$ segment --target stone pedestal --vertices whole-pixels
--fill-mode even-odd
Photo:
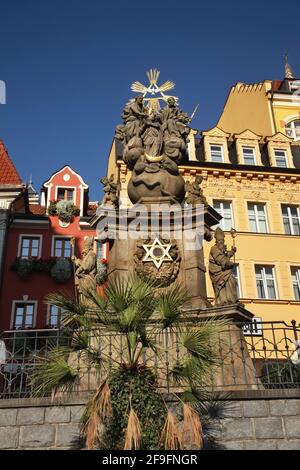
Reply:
[[[138,205],[135,206],[135,212],[129,209],[128,217],[125,223],[121,210],[117,215],[114,224],[109,227],[116,235],[115,239],[111,241],[109,261],[109,280],[118,277],[126,277],[130,274],[141,271],[146,267],[143,254],[143,245],[152,243],[157,238],[167,245],[172,243],[173,253],[177,250],[176,265],[169,283],[165,283],[160,287],[166,287],[173,282],[178,282],[179,285],[185,286],[190,297],[189,308],[203,309],[211,306],[207,299],[203,247],[204,238],[209,239],[210,233],[210,227],[218,223],[220,217],[211,207],[202,205],[188,209],[180,205],[170,198],[166,197],[154,198],[142,198],[138,203],[146,210],[138,213]],[[166,271],[166,277],[172,261],[167,259],[159,268],[152,265],[152,273],[154,277],[159,277]],[[146,228],[134,239],[131,232],[132,225],[136,223],[137,216],[141,227]],[[167,232],[165,228],[165,223],[170,221]],[[139,248],[141,249],[141,260],[138,256]]]
[[[186,321],[191,322],[199,321],[199,313],[202,321],[209,318],[219,319],[222,318],[229,320],[229,324],[225,331],[221,334],[218,347],[218,352],[220,356],[220,366],[215,377],[213,377],[214,390],[226,391],[247,390],[255,390],[264,388],[259,379],[252,360],[249,353],[250,347],[246,342],[242,327],[245,324],[251,322],[253,314],[247,310],[240,304],[234,304],[208,308],[204,311],[186,311]]]

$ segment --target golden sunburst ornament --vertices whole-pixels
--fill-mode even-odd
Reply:
[[[145,104],[149,110],[149,114],[159,111],[161,107],[160,104],[160,100],[167,102],[168,98],[173,97],[177,104],[178,97],[171,95],[166,95],[165,92],[171,90],[175,87],[175,83],[169,80],[160,85],[157,84],[160,75],[160,71],[156,69],[151,69],[147,72],[147,76],[149,81],[149,85],[147,86],[138,81],[133,82],[131,86],[131,90],[142,95],[144,99]]]

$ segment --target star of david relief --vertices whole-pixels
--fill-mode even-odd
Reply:
[[[169,252],[171,248],[171,243],[167,244],[163,244],[157,237],[151,244],[143,244],[142,246],[146,253],[141,262],[153,262],[157,269],[161,268],[162,263],[166,261],[171,262],[173,261],[172,257],[171,257]]]

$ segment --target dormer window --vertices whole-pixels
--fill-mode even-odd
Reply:
[[[293,92],[300,90],[300,81],[298,80],[293,80],[295,81],[290,81],[289,83],[290,91]]]
[[[300,140],[300,120],[295,120],[293,121],[292,121],[287,124],[286,125],[285,129],[286,135],[290,138],[294,139],[295,141]]]
[[[57,199],[58,201],[63,200],[74,201],[74,188],[58,188],[57,191]]]
[[[287,154],[285,150],[278,149],[274,149],[274,154],[275,158],[276,166],[280,168],[287,168]]]
[[[222,163],[224,162],[223,151],[223,147],[220,145],[212,145],[211,143],[210,147],[211,161],[214,162]]]
[[[242,146],[243,160],[244,164],[247,165],[256,165],[255,152],[255,151],[254,147]]]

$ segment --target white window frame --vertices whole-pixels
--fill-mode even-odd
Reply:
[[[249,165],[253,165],[253,166],[257,165],[256,154],[255,147],[250,146],[246,145],[242,145],[241,148],[242,146],[243,163]],[[244,149],[251,149],[253,151],[253,155],[254,163],[252,164],[246,163],[245,160]]]
[[[56,186],[55,189],[55,201],[57,201],[58,190],[61,189],[72,189],[74,190],[73,195],[73,201],[72,201],[74,205],[76,205],[77,195],[77,187],[75,186],[62,185],[60,186]]]
[[[254,267],[255,281],[257,294],[257,298],[261,300],[278,300],[279,297],[278,294],[277,284],[276,277],[275,265],[259,264],[255,264]],[[269,298],[268,290],[267,285],[267,280],[265,270],[265,268],[271,268],[272,270],[272,279],[274,282],[275,298]],[[256,268],[258,268],[259,267],[263,269],[263,271],[262,280],[264,289],[266,296],[267,297],[258,297],[257,281],[256,274]]]
[[[47,325],[50,326],[51,308],[51,307],[55,307],[54,305],[48,304],[47,313]],[[59,329],[62,327],[57,326],[55,327],[51,328],[53,329]],[[62,312],[59,314],[62,315]]]
[[[288,137],[293,139],[294,141],[298,141],[300,140],[300,136],[297,138],[295,127],[295,121],[299,121],[300,123],[300,118],[298,118],[286,123],[285,128],[285,132]],[[288,130],[290,130],[292,135],[290,137],[288,134]],[[290,126],[289,129],[287,129],[288,127],[289,126]],[[300,87],[300,85],[299,87],[298,90]]]
[[[298,288],[300,294],[300,267],[298,266],[291,266],[290,268],[291,274],[292,288],[294,300],[299,301],[300,299],[296,299],[296,297],[294,293],[294,286],[293,275],[292,271],[295,270],[296,272],[296,284]]]
[[[223,218],[218,224],[223,231],[230,231],[230,229],[228,230],[225,229],[224,224],[224,210],[223,203],[229,203],[230,207],[231,217],[231,228],[235,227],[234,226],[234,222],[233,205],[233,201],[231,200],[227,200],[213,199],[212,201],[213,207],[215,202],[216,202],[220,203],[222,207],[220,209],[220,216],[221,214]],[[215,209],[216,211],[218,210],[216,209]]]
[[[290,208],[293,207],[297,209],[297,213],[299,225],[300,225],[300,219],[299,210],[299,206],[291,204],[287,204],[283,203],[281,205],[281,212],[283,228],[283,233],[286,235],[292,236],[300,236],[297,234],[295,235],[294,232],[294,227],[292,223],[292,220],[293,218],[291,214]],[[284,216],[282,212],[282,210],[283,206],[286,206],[288,210],[288,217],[290,228],[291,234],[287,234],[285,230],[284,221]]]
[[[275,148],[274,149],[274,159],[277,168],[288,168],[288,162],[287,151],[285,149]],[[276,152],[280,152],[284,153],[284,157],[277,157],[280,158],[285,158],[285,166],[279,166],[277,163],[277,159]]]
[[[241,282],[240,271],[240,267],[239,263],[235,263],[236,270],[236,274],[235,278],[237,282],[238,288],[238,297],[241,298],[242,298],[242,289]]]
[[[211,142],[209,144],[210,154],[210,158],[211,162],[216,163],[224,163],[224,154],[223,145],[217,143],[215,144]],[[221,160],[221,162],[213,160],[212,155],[212,146],[216,147],[220,147],[221,151],[222,162]]]
[[[52,237],[51,246],[51,255],[52,257],[56,257],[55,252],[55,240],[58,239],[66,239],[71,240],[72,238],[72,236],[58,235],[56,235]],[[71,257],[66,259],[71,259],[74,255],[74,245],[71,245]],[[58,258],[60,258],[59,256]]]
[[[244,335],[251,336],[261,336],[262,334],[263,329],[262,322],[262,317],[256,317],[256,316],[251,319],[251,323],[246,323],[243,327],[243,331]]]
[[[11,315],[10,328],[12,330],[14,330],[14,324],[16,305],[19,304],[34,304],[33,318],[32,327],[34,329],[36,325],[37,310],[38,302],[37,300],[32,300],[26,299],[28,300],[21,299],[19,300],[13,300],[12,303]],[[17,330],[15,331],[19,331],[21,330]]]
[[[296,81],[290,81],[289,84],[290,91],[296,91],[300,89],[300,81],[298,80],[294,80]]]
[[[270,233],[269,228],[268,220],[268,216],[265,202],[259,202],[247,201],[247,209],[248,217],[249,229],[251,233],[261,233],[265,234],[266,233]],[[253,204],[254,206],[255,217],[255,221],[257,228],[259,228],[259,224],[257,206],[262,204],[264,211],[266,226],[266,232],[259,231],[259,230],[254,232],[252,231],[251,230],[251,226],[249,214],[249,204]]]
[[[22,241],[23,238],[38,238],[40,239],[39,244],[39,249],[37,259],[41,258],[42,250],[42,242],[43,236],[39,234],[21,234],[19,235],[18,248],[18,255],[19,259],[21,257]],[[26,259],[25,257],[24,259]]]

